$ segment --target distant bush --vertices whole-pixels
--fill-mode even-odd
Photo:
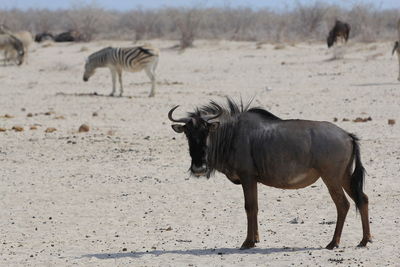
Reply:
[[[391,40],[396,38],[396,22],[399,16],[399,10],[381,10],[370,4],[358,4],[349,9],[344,9],[337,6],[317,2],[310,5],[304,5],[298,4],[295,8],[282,12],[275,12],[268,9],[234,8],[180,8],[136,9],[122,12],[105,10],[97,6],[89,5],[82,5],[66,10],[54,10],[38,9],[20,10],[16,9],[6,10],[0,10],[0,24],[4,24],[13,30],[29,30],[34,33],[47,31],[55,33],[68,30],[76,30],[82,33],[87,40],[98,39],[144,40],[157,38],[179,40],[181,48],[192,46],[195,39],[222,39],[244,41],[282,42],[311,41],[325,41],[330,28],[334,25],[335,18],[348,22],[351,27],[350,38],[358,41],[367,42],[379,40]]]

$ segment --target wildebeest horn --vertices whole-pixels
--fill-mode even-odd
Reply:
[[[173,122],[183,123],[187,123],[190,119],[191,118],[182,118],[175,120],[177,119],[173,119],[172,114],[176,108],[177,109],[180,106],[178,105],[176,106],[169,111],[168,116],[169,120],[171,120]]]
[[[206,119],[204,120],[209,121],[217,118],[221,116],[223,112],[222,108],[219,105],[215,104],[215,105],[218,109],[218,113],[215,115],[208,115],[203,117],[203,119]]]

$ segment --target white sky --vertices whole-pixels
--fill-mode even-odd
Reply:
[[[114,9],[122,11],[140,7],[145,8],[178,7],[189,7],[193,6],[198,7],[221,7],[226,6],[235,7],[242,6],[256,8],[268,8],[279,11],[295,7],[297,3],[306,4],[312,4],[316,2],[336,4],[346,8],[349,8],[355,4],[372,4],[376,7],[382,9],[400,9],[400,0],[322,0],[318,1],[314,0],[0,0],[0,9],[10,9],[15,8],[24,9],[33,8],[64,9],[82,5],[83,4],[93,4],[106,9]]]

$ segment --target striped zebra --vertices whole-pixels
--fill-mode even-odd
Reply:
[[[115,87],[116,79],[117,74],[120,85],[120,97],[123,93],[122,74],[122,70],[133,72],[137,72],[144,69],[152,84],[149,97],[153,97],[155,94],[156,77],[155,70],[157,66],[159,54],[159,50],[151,45],[142,45],[144,46],[139,46],[127,48],[119,48],[107,47],[92,54],[87,58],[85,66],[85,71],[82,79],[86,82],[95,72],[96,68],[107,67],[111,70],[112,83],[113,87],[110,96],[114,96],[116,89]]]
[[[0,50],[4,50],[4,66],[8,60],[9,56],[10,53],[14,53],[15,51],[15,57],[17,64],[17,65],[21,65],[23,63],[24,59],[25,51],[24,53],[24,48],[23,44],[19,39],[12,35],[7,33],[3,33],[5,34],[0,34]]]

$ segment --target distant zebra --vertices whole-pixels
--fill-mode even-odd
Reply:
[[[25,55],[23,43],[17,38],[14,36],[10,34],[4,33],[5,34],[0,34],[0,50],[4,50],[4,65],[5,65],[9,55],[10,51],[15,51],[17,65],[21,65],[23,63],[24,59],[24,55]]]
[[[12,33],[12,35],[22,42],[24,49],[24,62],[26,63],[29,61],[27,61],[30,47],[33,42],[33,39],[31,33],[27,31],[18,31],[20,32],[16,32]],[[18,59],[18,55],[16,50],[10,49],[5,52],[6,54],[6,60],[11,61],[9,60],[17,61]]]
[[[129,48],[119,48],[107,47],[90,55],[86,61],[83,79],[86,83],[94,73],[96,68],[107,67],[110,69],[112,78],[112,84],[113,86],[111,96],[114,96],[115,92],[116,75],[118,74],[118,77],[120,85],[120,97],[123,93],[122,76],[122,70],[133,72],[137,72],[144,69],[152,84],[149,97],[153,97],[155,94],[156,77],[155,70],[157,66],[159,54],[159,50],[151,45],[146,45],[142,46],[138,46]]]
[[[393,52],[397,52],[398,59],[399,65],[399,72],[398,81],[400,81],[400,20],[399,18],[397,25],[398,36],[398,40],[397,41],[396,40],[392,51],[392,55],[395,53]]]

